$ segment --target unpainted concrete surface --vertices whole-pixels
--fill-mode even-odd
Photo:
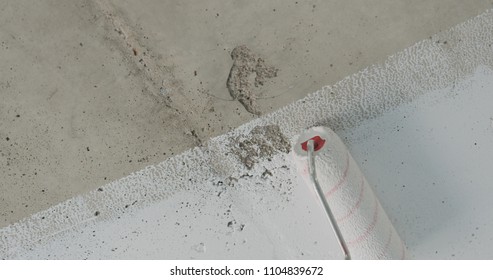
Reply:
[[[233,63],[230,54],[235,47],[245,45],[279,71],[262,89],[257,98],[260,113],[265,114],[369,65],[382,61],[388,55],[477,14],[492,6],[490,1],[465,1],[453,0],[427,1],[356,0],[352,1],[156,1],[116,1],[102,0],[70,1],[43,0],[39,1],[11,0],[0,3],[0,188],[0,226],[6,225],[81,193],[94,189],[108,181],[116,179],[150,164],[154,164],[225,132],[255,117],[228,93],[226,82]]]

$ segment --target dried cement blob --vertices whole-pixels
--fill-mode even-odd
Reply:
[[[250,49],[243,45],[233,49],[231,56],[234,61],[227,82],[227,87],[231,96],[242,104],[248,112],[259,115],[260,113],[256,101],[260,91],[257,88],[264,85],[267,79],[276,77],[278,69],[267,65],[264,60],[253,53]]]
[[[289,141],[281,131],[279,125],[269,125],[265,126],[256,126],[246,137],[243,135],[230,139],[232,144],[234,145],[231,150],[248,169],[252,169],[255,164],[261,159],[269,158],[278,153],[289,153],[291,149],[291,146]]]

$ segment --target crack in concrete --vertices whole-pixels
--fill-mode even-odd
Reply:
[[[90,0],[94,9],[98,13],[103,15],[109,28],[110,34],[112,30],[118,34],[117,39],[108,38],[122,53],[130,67],[135,68],[134,76],[141,76],[141,80],[144,85],[144,91],[150,93],[158,106],[171,108],[173,112],[189,131],[197,131],[188,116],[190,112],[184,112],[178,109],[174,104],[173,96],[180,100],[180,93],[183,89],[182,82],[175,78],[171,68],[158,63],[158,56],[153,53],[153,51],[142,43],[141,35],[133,30],[124,17],[108,0]],[[186,133],[187,136],[193,137],[195,142],[200,146],[203,141],[196,133]]]

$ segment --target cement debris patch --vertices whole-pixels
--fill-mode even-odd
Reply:
[[[266,83],[268,79],[276,77],[278,71],[275,67],[266,65],[264,59],[256,55],[246,46],[242,45],[233,49],[231,56],[233,60],[233,64],[227,82],[227,87],[231,96],[236,100],[237,99],[245,108],[249,112],[253,114],[259,115],[260,113],[257,103],[257,99],[260,94],[260,87]]]

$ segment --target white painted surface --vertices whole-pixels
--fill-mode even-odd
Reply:
[[[168,199],[127,214],[120,219],[98,222],[92,221],[49,240],[45,244],[19,256],[23,258],[57,258],[150,259],[158,258],[173,259],[213,259],[217,258],[240,259],[267,259],[292,258],[300,259],[321,258],[337,258],[338,251],[330,249],[338,247],[330,237],[331,233],[329,226],[315,203],[314,193],[294,187],[291,200],[281,207],[277,200],[282,199],[277,190],[267,183],[260,185],[265,191],[254,190],[252,185],[246,185],[247,179],[240,179],[235,187],[223,186],[214,187],[212,181],[197,186],[195,191],[180,191]],[[279,169],[280,173],[273,171],[274,176],[295,177]]]
[[[493,212],[492,208],[493,188],[493,129],[490,124],[493,116],[493,73],[491,69],[480,67],[473,76],[457,85],[433,92],[408,105],[370,121],[364,122],[360,127],[346,131],[340,136],[346,136],[353,155],[358,161],[371,185],[376,186],[381,200],[399,232],[412,252],[411,258],[468,258],[493,258]]]
[[[247,139],[251,130],[259,125],[276,124],[290,140],[305,129],[317,125],[327,125],[341,135],[376,191],[385,210],[414,258],[491,258],[493,224],[488,206],[489,199],[492,195],[489,170],[491,163],[491,89],[492,68],[493,15],[491,11],[448,31],[421,42],[391,57],[383,65],[375,65],[273,113],[248,123],[229,133],[210,140],[205,147],[196,148],[102,187],[102,191],[95,191],[60,204],[13,225],[0,229],[0,258],[340,258],[336,243],[311,190],[301,188],[288,155],[279,152],[272,158],[260,159],[252,170],[248,170],[231,151],[237,136]],[[273,176],[261,176],[267,167]]]

